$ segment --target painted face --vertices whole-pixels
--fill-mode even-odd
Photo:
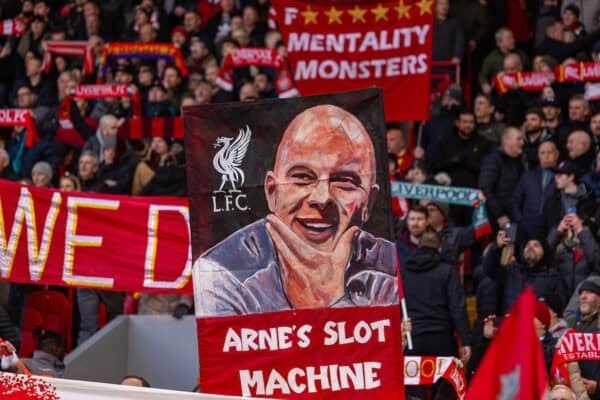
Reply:
[[[354,116],[337,107],[326,105],[311,108],[298,115],[289,125],[278,148],[274,170],[268,172],[265,181],[265,191],[270,210],[284,222],[309,245],[321,250],[330,251],[334,249],[339,239],[348,228],[355,225],[361,225],[369,218],[369,208],[379,188],[375,183],[375,158],[373,145],[364,127]]]

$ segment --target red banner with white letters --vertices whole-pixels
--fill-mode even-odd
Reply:
[[[384,89],[386,120],[426,120],[429,115],[429,93],[431,66],[432,31],[434,4],[432,0],[355,1],[313,0],[273,0],[272,5],[287,48],[287,54],[292,64],[293,76],[300,93],[306,95],[334,92],[377,86]]]
[[[567,363],[575,361],[600,361],[600,333],[589,333],[579,332],[575,330],[570,330],[560,339],[560,347],[555,351],[551,370],[552,376],[557,382],[569,384],[569,375],[566,366]]]
[[[26,147],[30,147],[37,143],[39,139],[37,132],[33,115],[31,111],[27,109],[0,109],[0,127],[13,127],[17,126],[26,128],[26,138],[25,143]]]
[[[557,66],[555,71],[558,82],[580,82],[600,81],[600,62],[580,62],[571,64]]]
[[[296,98],[222,104],[185,108],[184,113],[188,187],[190,199],[195,307],[197,317],[201,387],[208,392],[256,397],[308,399],[404,399],[399,298],[402,292],[392,231],[382,92],[379,88]]]
[[[498,93],[502,95],[513,89],[517,89],[527,91],[542,91],[546,86],[550,86],[555,79],[554,73],[550,72],[516,72],[514,73],[501,73],[492,79],[492,83],[497,89]]]
[[[187,199],[171,197],[138,197],[91,194],[42,189],[0,180],[0,280],[24,283],[81,287],[90,287],[129,292],[159,292],[188,294],[192,293],[188,203]]]
[[[462,363],[457,358],[451,357],[417,356],[404,356],[404,383],[408,386],[429,385],[435,383],[440,379],[444,379],[450,383],[454,389],[459,400],[465,399],[467,383]]]
[[[402,391],[402,354],[397,334],[400,329],[400,314],[397,307],[369,307],[365,308],[331,308],[326,311],[311,309],[293,310],[268,314],[268,318],[260,314],[247,315],[243,319],[236,316],[198,319],[199,349],[201,356],[201,387],[205,392],[254,397],[317,399],[362,399],[366,398],[389,399],[398,399]]]

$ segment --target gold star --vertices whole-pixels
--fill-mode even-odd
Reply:
[[[365,17],[364,16],[367,11],[367,10],[359,8],[357,4],[353,9],[347,11],[352,17],[352,23],[355,23],[359,21],[365,23],[366,23]]]
[[[410,11],[411,5],[405,5],[403,0],[399,0],[399,2],[398,6],[394,7],[398,14],[398,18],[399,20],[405,18],[410,19]]]
[[[328,19],[328,24],[336,23],[341,24],[342,22],[341,17],[343,13],[343,11],[341,11],[337,10],[333,5],[329,11],[325,11],[324,14],[327,15]]]
[[[317,20],[318,12],[316,11],[311,10],[311,6],[307,6],[306,10],[300,13],[303,16],[304,20],[304,24],[307,25],[311,23],[313,23],[317,24]]]
[[[390,8],[385,7],[384,8],[380,2],[377,7],[373,9],[371,9],[371,11],[375,16],[375,22],[376,22],[382,19],[382,20],[387,21],[387,15],[386,15],[389,9]]]
[[[431,14],[432,12],[431,8],[432,6],[433,0],[422,0],[415,4],[419,7],[420,15],[421,16],[422,16],[426,14]]]

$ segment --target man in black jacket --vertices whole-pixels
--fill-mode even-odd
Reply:
[[[546,35],[537,50],[537,54],[542,54],[550,56],[560,63],[562,63],[566,58],[575,56],[579,52],[590,46],[600,38],[600,30],[596,30],[587,35],[577,39],[574,42],[570,43],[565,42],[563,38],[563,26],[560,20],[557,20],[546,27],[545,33]]]
[[[506,313],[524,289],[528,286],[532,287],[537,297],[545,298],[553,294],[565,294],[561,279],[556,269],[549,264],[549,250],[542,240],[533,239],[526,241],[520,256],[515,254],[520,260],[514,259],[501,266],[501,253],[506,246],[512,243],[504,230],[499,230],[496,239],[489,247],[483,261],[483,267],[485,274],[496,282],[501,297],[500,310],[502,314]],[[560,303],[565,304],[567,299],[563,296]]]
[[[545,200],[552,195],[554,188],[554,174],[553,170],[556,166],[559,158],[559,152],[556,145],[553,141],[547,140],[540,144],[537,152],[538,162],[538,167],[531,169],[522,175],[516,188],[514,194],[512,220],[517,223],[522,230],[526,238],[543,237],[544,231],[543,207]]]
[[[407,310],[412,322],[413,350],[409,350],[406,354],[413,355],[442,356],[458,356],[458,350],[455,335],[457,331],[461,344],[460,358],[466,365],[471,355],[469,328],[463,290],[459,281],[455,266],[441,262],[440,256],[441,240],[436,232],[428,232],[423,234],[419,242],[419,246],[406,265],[401,265],[401,270],[407,306]],[[407,388],[407,394],[419,396],[424,388],[420,387]]]
[[[522,159],[523,148],[524,142],[522,133],[515,127],[507,127],[504,132],[501,139],[501,147],[487,156],[482,163],[479,179],[479,187],[483,192],[487,200],[487,206],[491,222],[500,228],[504,228],[510,221],[513,205],[513,194],[520,178],[524,170],[524,165]]]
[[[577,166],[570,161],[564,161],[559,164],[557,168],[554,169],[555,189],[551,196],[545,201],[543,213],[545,226],[545,235],[548,235],[552,229],[557,227],[564,216],[568,214],[576,214],[586,225],[591,226],[593,232],[595,231],[592,219],[595,215],[596,207],[595,196],[584,184],[579,182],[580,171]]]
[[[455,122],[455,130],[446,134],[428,157],[430,166],[434,173],[445,171],[450,177],[454,186],[475,188],[477,184],[482,160],[491,148],[491,143],[475,133],[475,117],[473,113],[468,111],[461,111]],[[455,224],[461,226],[470,224],[472,210],[464,207],[451,207],[451,218]]]
[[[565,159],[568,153],[567,148],[567,141],[570,134],[576,131],[587,131],[589,128],[589,122],[590,104],[580,93],[571,97],[568,104],[568,120],[561,123],[557,131],[556,139],[557,139],[562,158],[560,159]]]

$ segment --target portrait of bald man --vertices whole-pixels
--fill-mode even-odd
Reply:
[[[319,105],[307,109],[295,116],[286,128],[278,145],[273,167],[264,175],[264,193],[268,206],[268,215],[238,230],[202,254],[194,263],[194,270],[202,276],[195,284],[197,314],[204,316],[238,315],[304,308],[388,305],[398,303],[395,248],[393,243],[366,232],[362,227],[369,220],[375,200],[380,190],[376,180],[376,159],[374,145],[366,129],[357,117],[341,108],[331,105]],[[239,272],[242,267],[254,271],[249,277]]]

